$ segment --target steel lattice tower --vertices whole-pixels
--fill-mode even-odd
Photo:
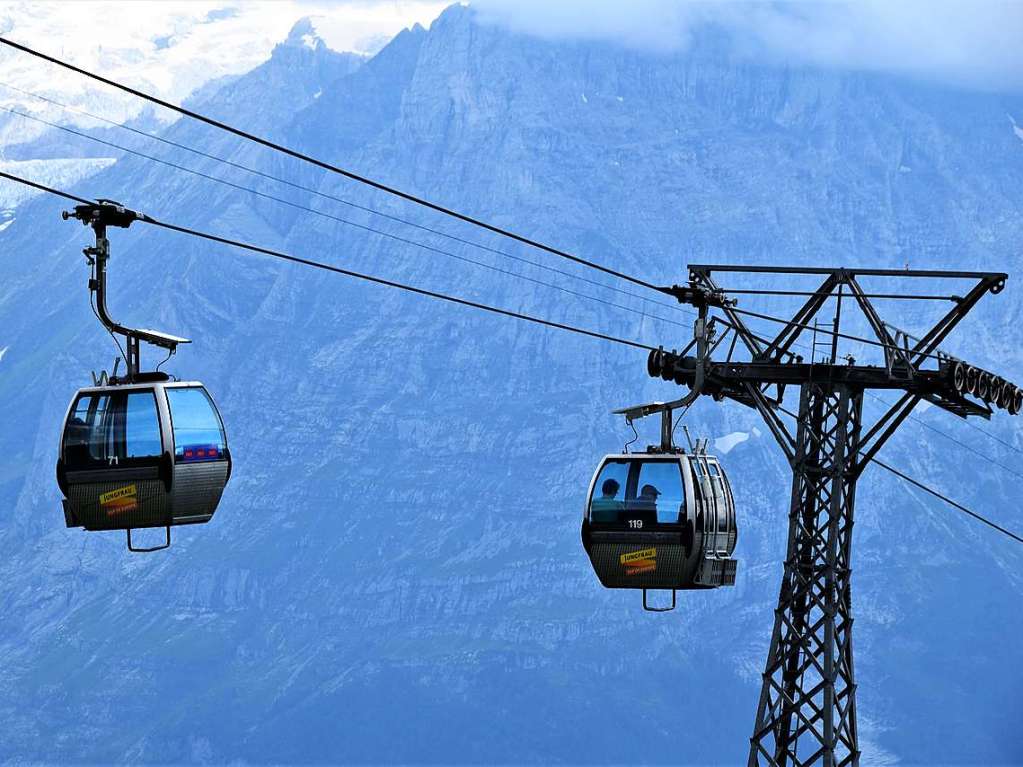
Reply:
[[[748,760],[749,767],[855,766],[859,763],[852,636],[851,552],[856,486],[859,476],[918,403],[926,401],[961,417],[989,417],[997,406],[1015,415],[1023,409],[1023,389],[938,350],[939,345],[985,294],[1002,292],[1007,276],[1003,273],[691,265],[689,284],[661,290],[700,309],[692,342],[680,352],[652,351],[647,365],[649,375],[690,387],[690,394],[676,402],[643,406],[644,414],[689,404],[699,393],[756,408],[784,453],[793,473],[786,558]],[[742,318],[748,315],[711,279],[714,272],[822,276],[825,281],[814,291],[780,290],[782,294],[807,295],[805,303],[772,339],[752,333]],[[863,277],[897,280],[971,280],[973,286],[964,296],[944,295],[954,306],[919,339],[883,321],[858,280]],[[881,350],[884,364],[865,365],[838,355],[838,338],[851,339]],[[869,390],[895,391],[901,398],[870,424],[863,422],[863,397]],[[843,303],[859,309],[874,338],[853,337],[841,331]],[[809,363],[791,350],[802,334],[815,334]],[[786,389],[799,391],[798,413],[786,409]],[[820,327],[816,318],[825,305],[834,306],[834,317]],[[828,353],[818,360],[816,334],[823,329]],[[712,359],[721,347],[729,349],[725,360]],[[794,417],[795,433],[781,415]],[[707,319],[710,307],[724,315]]]
[[[801,390],[787,550],[782,583],[748,764],[800,765],[822,763],[829,767],[856,763],[858,756],[855,711],[855,683],[851,635],[850,550],[856,484],[853,474],[860,432],[862,392],[847,388],[807,384]],[[801,739],[814,743],[802,760],[796,751]]]

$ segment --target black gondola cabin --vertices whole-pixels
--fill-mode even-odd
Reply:
[[[713,588],[735,583],[736,561],[730,558],[736,543],[735,505],[728,480],[716,457],[704,454],[642,453],[605,456],[591,480],[582,526],[582,542],[596,574],[604,588],[619,588],[680,590]]]
[[[231,458],[221,417],[203,384],[196,382],[172,382],[165,378],[149,382],[87,388],[77,392],[67,412],[56,470],[67,526],[95,530],[127,530],[160,527],[170,526],[208,522],[214,514],[231,472]]]

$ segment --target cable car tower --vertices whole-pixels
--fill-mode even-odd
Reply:
[[[875,455],[919,402],[926,401],[961,417],[989,417],[995,407],[1017,414],[1023,406],[1023,390],[999,377],[939,351],[939,345],[986,293],[1001,293],[1008,275],[1000,273],[691,265],[688,285],[662,289],[681,302],[702,308],[695,339],[679,353],[660,350],[649,353],[648,373],[720,400],[726,398],[758,410],[793,469],[788,538],[783,576],[747,765],[842,767],[859,763],[852,640],[851,547],[857,479]],[[918,339],[884,322],[858,281],[862,276],[896,279],[973,280],[974,286],[965,296],[951,296],[954,306],[924,335]],[[713,280],[715,273],[759,275],[763,278],[800,275],[824,277],[818,289],[801,293],[783,289],[779,293],[808,296],[806,302],[772,339],[750,331],[742,317],[755,314],[741,310]],[[815,319],[825,305],[833,302],[836,314],[822,326],[831,340],[824,361],[802,359],[791,348],[804,333],[821,333]],[[883,350],[884,365],[859,365],[853,357],[838,357],[839,337],[870,344]],[[900,392],[898,401],[871,424],[864,419],[863,396],[869,389]],[[875,338],[854,337],[841,332],[842,311],[851,305],[861,311]],[[784,402],[786,387],[799,387],[798,413],[787,410]],[[731,340],[725,360],[711,358],[730,334]],[[705,324],[705,307],[710,305],[724,313]],[[795,417],[795,432],[781,417],[783,413]]]

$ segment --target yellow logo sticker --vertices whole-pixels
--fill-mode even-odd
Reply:
[[[649,548],[620,555],[620,563],[625,567],[626,575],[637,575],[643,573],[652,572],[656,570],[656,564],[657,548]]]
[[[101,494],[99,498],[101,508],[106,512],[107,516],[113,516],[137,510],[138,506],[137,495],[137,487],[134,483],[127,486]]]

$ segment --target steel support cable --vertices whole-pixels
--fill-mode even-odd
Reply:
[[[651,304],[682,311],[678,306],[646,297],[633,292],[516,255],[503,250],[375,209],[257,169],[195,148],[159,135],[147,132],[63,103],[51,98],[0,81],[0,86],[58,107],[63,110],[81,115],[138,135],[182,150],[313,195],[456,242],[577,280]],[[48,122],[40,118],[9,110],[24,117],[36,120],[63,130],[64,126]],[[98,140],[87,134],[77,134],[93,140]],[[122,151],[133,152],[122,147]]]
[[[943,501],[952,507],[964,513],[1003,534],[1019,543],[1023,543],[1023,537],[1020,536],[962,505],[943,494],[927,486],[876,458],[872,458],[872,462],[885,469],[894,475]]]
[[[1012,539],[1023,544],[1023,537],[1001,526],[989,519],[971,510],[940,492],[909,476],[897,469],[883,462],[875,456],[868,461],[888,471],[899,478],[943,501],[950,506],[961,512],[966,514]],[[792,418],[798,423],[800,418],[794,413],[781,405],[776,405],[777,409]],[[815,439],[820,439],[815,435],[811,435]]]
[[[139,220],[169,230],[288,261],[437,299],[582,335],[652,352],[655,347],[593,331],[588,330],[436,292],[310,260],[273,250],[165,222],[143,215]],[[870,460],[897,476],[1018,542],[1023,543],[1023,538],[879,460],[875,457]],[[93,204],[88,200],[0,170],[0,178],[4,178],[65,199],[85,204]],[[782,406],[778,406],[779,410],[798,420],[796,416]]]
[[[0,170],[0,177],[4,178],[40,191],[72,201],[87,205],[94,204],[93,201],[29,180],[4,171]]]
[[[195,112],[78,67],[0,36],[0,43],[82,75],[178,113],[330,171],[388,193],[525,244],[650,289],[658,290],[657,286],[541,243],[417,197],[279,145]],[[890,346],[874,340],[837,333],[838,336],[886,348]],[[790,324],[785,320],[736,309],[737,312],[761,317],[770,321]],[[1023,452],[973,425],[968,425],[1019,452]],[[830,333],[818,328],[818,332]],[[814,329],[804,325],[803,329]]]
[[[23,52],[185,116],[325,170],[431,210],[537,249],[658,292],[659,287],[645,280],[624,273],[508,230],[391,186],[259,136],[245,131],[192,110],[157,97],[10,40],[0,37],[0,44]]]
[[[335,266],[190,228],[162,221],[140,213],[138,220],[161,228],[295,263],[428,297],[517,319],[647,351],[654,351],[656,347],[630,340],[489,305],[368,274]],[[89,205],[94,202],[0,170],[0,178],[4,178],[62,198]]]
[[[1023,450],[1018,447],[1007,442],[996,435],[981,428],[968,420],[966,420],[965,424],[976,431],[987,436],[993,440],[998,442],[1004,446],[1015,451],[1015,452],[1023,454]]]
[[[428,251],[535,284],[633,313],[644,318],[649,318],[669,323],[681,327],[689,327],[686,323],[641,311],[631,307],[550,283],[519,273],[450,252],[446,250],[349,220],[323,211],[224,179],[93,136],[67,126],[62,125],[6,107],[0,106],[0,110],[25,118],[114,149],[153,162],[269,200],[383,237]],[[674,309],[679,308],[666,305]]]
[[[411,222],[405,219],[378,211],[368,207],[359,205],[335,196],[326,194],[265,173],[200,151],[177,142],[150,134],[128,126],[119,126],[125,129],[182,149],[238,168],[264,177],[337,202],[348,205],[375,215],[381,216],[440,236],[449,238],[462,243],[534,265],[540,268],[550,270],[606,288],[620,292],[639,299],[667,307],[671,305],[645,298],[612,286],[604,285],[580,276],[575,275],[524,259],[488,246],[470,241],[438,230]],[[130,88],[77,68],[72,65],[62,62],[8,40],[0,38],[0,42],[49,61],[110,85],[136,96],[146,99],[178,112],[249,139],[248,135],[197,114],[147,95]],[[116,122],[102,118],[33,93],[8,85],[3,85],[17,91],[43,100],[63,108],[69,109],[110,124],[120,125]],[[771,295],[813,295],[809,292],[759,290],[761,291],[731,289],[723,292],[737,294],[741,293]],[[922,300],[939,300],[951,299],[955,297],[943,296],[898,296],[894,294],[867,294],[867,297],[884,298],[912,298]],[[1023,451],[973,424],[966,422],[970,427],[1005,446],[1023,454]],[[884,348],[890,348],[889,345],[875,340],[838,333],[837,336]],[[734,309],[738,313],[745,314],[776,322],[788,324],[786,320],[739,309]],[[806,325],[798,325],[803,329],[815,330],[824,334],[831,335],[835,332]],[[620,275],[597,265],[593,265],[597,268],[610,274],[634,281],[624,275]],[[928,427],[949,439],[955,441],[954,438],[930,426]],[[656,287],[640,280],[637,284],[656,289]],[[911,414],[911,419],[924,423]],[[503,230],[493,229],[500,234],[504,234]],[[547,247],[536,244],[543,251]],[[564,254],[565,256],[575,260],[570,254]],[[318,163],[308,157],[308,162]],[[579,260],[585,265],[591,265],[587,262]],[[926,355],[935,359],[937,355]],[[255,139],[260,143],[270,143]],[[529,241],[522,240],[528,244],[533,244]],[[519,239],[513,235],[512,239]],[[307,159],[302,156],[298,159]]]

